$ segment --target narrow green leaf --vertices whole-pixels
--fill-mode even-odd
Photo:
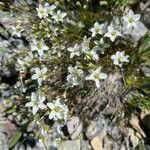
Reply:
[[[9,145],[9,149],[15,146],[18,141],[21,137],[22,136],[22,132],[19,131],[21,130],[17,130],[13,137],[12,138],[8,145]]]

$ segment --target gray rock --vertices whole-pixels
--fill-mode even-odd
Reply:
[[[3,133],[5,133],[5,129],[1,126],[0,127],[0,149],[3,150],[8,150],[7,139],[6,135]]]
[[[84,140],[81,140],[81,148],[80,146],[81,150],[91,150],[92,149],[88,142]]]
[[[134,28],[131,35],[135,41],[137,41],[142,37],[148,32],[148,30],[142,22],[138,21],[137,24],[137,28]]]
[[[80,143],[81,145],[80,140],[74,140],[72,141],[65,141],[59,144],[58,146],[58,150],[81,150],[80,147]]]
[[[121,131],[118,127],[114,126],[116,127],[109,127],[109,128],[108,132],[112,139],[115,139],[113,140],[117,141],[121,139]]]
[[[74,116],[72,117],[71,117],[69,121],[67,123],[67,127],[68,131],[71,136],[72,139],[74,139],[78,138],[82,131],[82,127],[83,125],[79,118],[80,117]]]
[[[89,140],[90,138],[90,140],[96,136],[100,136],[102,139],[103,136],[106,132],[107,127],[104,119],[101,119],[97,121],[91,121],[91,122],[88,128],[87,129],[86,135]]]

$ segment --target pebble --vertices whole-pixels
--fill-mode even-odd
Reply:
[[[62,142],[58,145],[58,150],[81,150],[80,147],[80,140],[74,140],[70,141],[66,141]]]
[[[103,150],[102,146],[102,142],[100,141],[98,136],[96,137],[95,137],[90,141],[92,142],[90,142],[93,149],[96,150]]]
[[[101,119],[97,121],[91,121],[91,122],[87,129],[86,135],[89,140],[93,139],[94,137],[99,136],[99,138],[103,139],[103,138],[106,134],[107,127],[104,119]]]
[[[79,118],[80,117],[74,116],[72,117],[71,117],[69,121],[67,123],[67,128],[69,133],[71,137],[71,139],[77,139],[82,132],[83,125]]]
[[[1,125],[0,128],[0,149],[3,150],[8,150],[7,138],[5,134],[6,131],[5,130]]]
[[[129,121],[129,122],[136,131],[140,133],[138,134],[142,134],[140,135],[145,138],[146,136],[142,129],[141,129],[139,120],[137,116],[133,116]]]

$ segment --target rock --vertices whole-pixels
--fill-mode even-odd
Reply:
[[[72,141],[65,141],[59,144],[58,146],[58,150],[81,150],[80,147],[81,146],[80,143],[81,145],[80,140],[74,140]]]
[[[84,140],[81,140],[81,150],[91,150],[92,149],[88,142]]]
[[[141,112],[140,117],[142,121],[142,122],[146,128],[150,130],[150,112],[147,110],[145,110]]]
[[[124,146],[123,143],[120,147],[120,150],[126,150],[125,144]]]
[[[103,150],[102,147],[102,141],[100,141],[98,136],[96,137],[95,137],[90,141],[92,142],[90,142],[93,149],[96,150]]]
[[[138,21],[137,24],[137,28],[134,28],[131,34],[131,35],[135,41],[137,41],[142,37],[148,32],[148,30],[142,22]],[[140,30],[139,31],[139,29],[140,29]]]
[[[99,136],[99,139],[102,140],[106,134],[107,127],[104,119],[101,119],[97,121],[91,121],[91,122],[88,128],[87,129],[86,135],[89,140],[90,138],[90,140],[97,136]]]
[[[72,117],[71,117],[69,121],[67,123],[67,127],[68,131],[71,136],[71,139],[75,139],[78,138],[82,131],[83,124],[82,123],[79,118],[80,117],[74,116]]]
[[[115,142],[114,141],[112,148],[112,150],[120,150],[120,145]]]
[[[113,141],[112,143],[112,141],[108,139],[108,137],[106,137],[105,139],[104,137],[103,144],[104,146],[104,150],[112,150]]]
[[[130,140],[132,145],[134,149],[138,146],[139,142],[139,140],[137,136],[132,132],[131,137],[130,135]]]
[[[136,131],[141,134],[141,136],[145,138],[146,136],[142,129],[141,130],[140,123],[138,117],[134,116],[129,120],[129,122]]]
[[[115,126],[116,127],[109,127],[109,128],[108,132],[112,139],[115,139],[113,140],[117,141],[121,139],[121,129]]]
[[[0,127],[0,149],[3,150],[8,150],[7,139],[7,138],[5,134],[6,131],[5,130],[1,125]]]
[[[140,139],[142,139],[142,136],[137,132],[134,134]]]

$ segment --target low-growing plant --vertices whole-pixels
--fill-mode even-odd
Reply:
[[[137,103],[140,106],[149,106],[149,102],[148,98],[149,94],[149,78],[139,72],[140,67],[144,64],[149,66],[149,33],[144,32],[145,36],[138,41],[134,41],[134,38],[132,34],[139,26],[141,14],[136,14],[130,9],[123,9],[117,6],[118,4],[124,6],[124,7],[133,2],[132,0],[116,1],[98,1],[99,5],[94,9],[94,2],[90,0],[84,1],[63,1],[41,0],[35,9],[25,7],[21,10],[12,5],[11,10],[16,14],[22,12],[27,14],[27,18],[20,16],[17,23],[12,28],[12,36],[21,37],[24,31],[27,33],[26,40],[30,43],[26,50],[22,49],[15,53],[14,57],[6,62],[0,64],[5,67],[15,63],[15,67],[19,74],[17,82],[12,88],[15,89],[15,95],[10,105],[12,110],[23,117],[21,119],[23,124],[29,123],[33,121],[37,122],[38,129],[39,133],[36,129],[36,135],[41,139],[43,139],[45,135],[53,125],[60,127],[66,124],[67,120],[74,112],[70,111],[72,106],[70,102],[77,96],[81,95],[84,97],[89,90],[91,90],[90,85],[95,84],[95,88],[101,88],[101,80],[107,80],[109,75],[110,74],[118,71],[121,72],[126,90],[124,94],[128,93],[135,90],[143,94],[136,98],[141,100],[141,104]],[[10,108],[5,111],[9,114]],[[109,10],[113,3],[116,4]],[[119,8],[114,11],[115,7]]]

